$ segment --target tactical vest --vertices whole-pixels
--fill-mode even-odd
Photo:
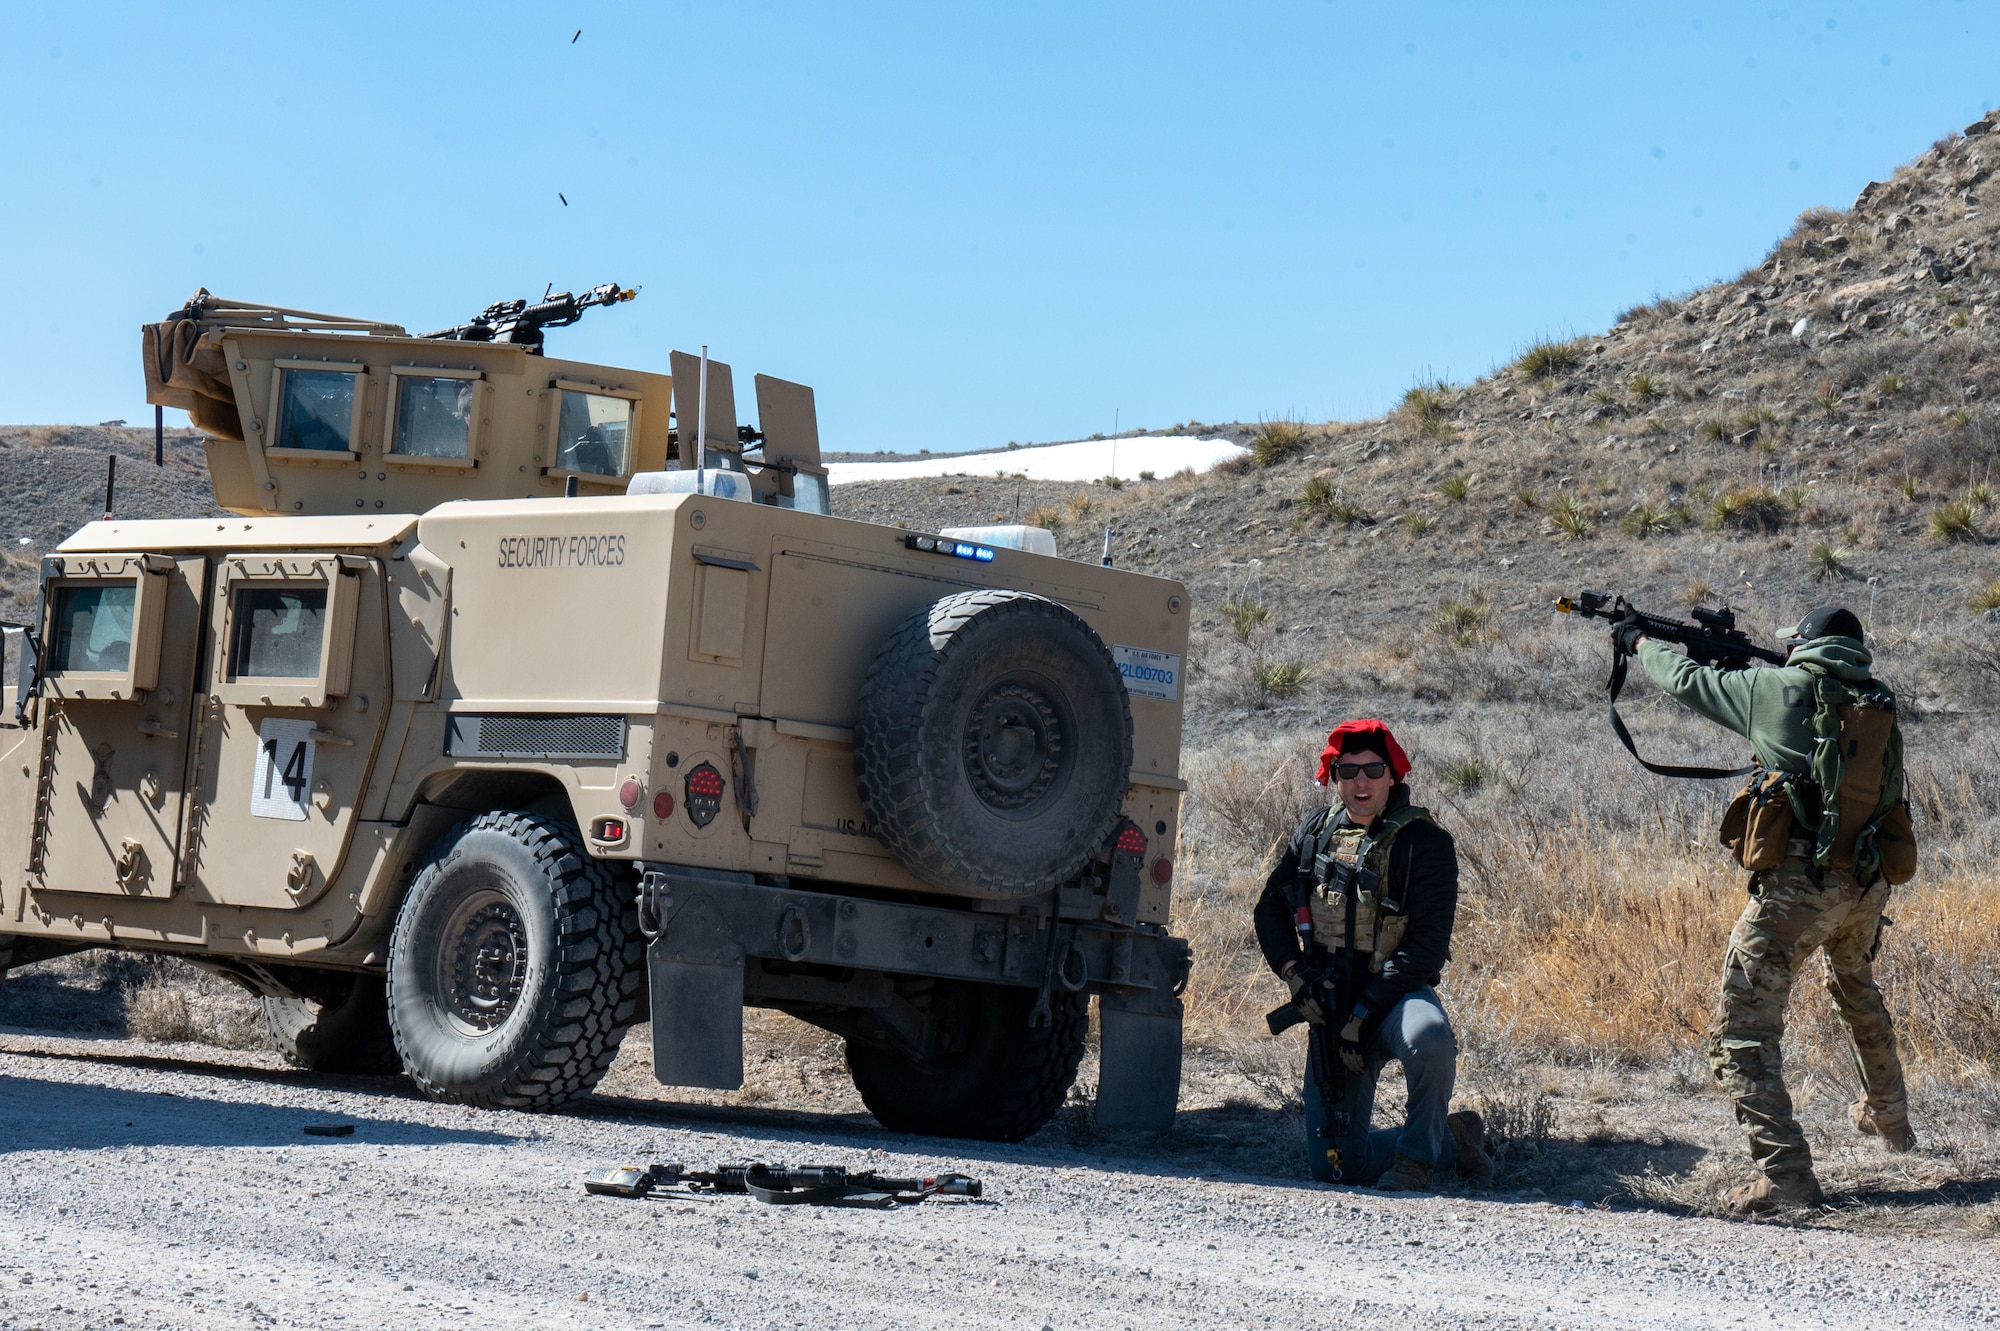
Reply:
[[[1353,930],[1351,950],[1370,957],[1370,973],[1378,973],[1400,944],[1408,922],[1407,905],[1386,881],[1389,858],[1397,834],[1412,822],[1432,820],[1428,810],[1408,804],[1384,813],[1368,828],[1337,824],[1332,809],[1323,810],[1309,833],[1298,871],[1310,909],[1315,943],[1333,953],[1350,946],[1347,931],[1349,895],[1353,897]]]

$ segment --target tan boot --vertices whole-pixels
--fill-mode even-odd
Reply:
[[[1380,1177],[1375,1186],[1378,1190],[1388,1192],[1424,1192],[1430,1189],[1433,1166],[1410,1158],[1399,1153],[1388,1170]]]
[[[1729,1214],[1738,1215],[1764,1214],[1787,1208],[1816,1207],[1823,1203],[1824,1197],[1816,1178],[1810,1171],[1761,1176],[1754,1182],[1730,1190],[1722,1196],[1723,1209]]]
[[[1916,1140],[1905,1113],[1877,1111],[1864,1102],[1855,1102],[1850,1108],[1850,1116],[1856,1130],[1864,1135],[1879,1137],[1889,1151],[1900,1153],[1911,1151],[1916,1147]]]
[[[1469,1186],[1483,1189],[1491,1186],[1494,1176],[1494,1161],[1485,1144],[1486,1137],[1482,1118],[1477,1112],[1467,1110],[1448,1114],[1446,1122],[1455,1143],[1457,1168],[1463,1181]]]

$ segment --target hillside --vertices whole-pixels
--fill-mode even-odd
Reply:
[[[1110,488],[1030,489],[1068,554],[1089,558],[1110,523],[1121,563],[1189,580],[1201,611],[1197,697],[1228,714],[1270,708],[1314,713],[1344,668],[1372,659],[1418,694],[1448,692],[1455,673],[1429,652],[1422,671],[1394,669],[1422,642],[1462,651],[1501,638],[1581,632],[1549,613],[1555,595],[1584,585],[1620,591],[1652,608],[1683,614],[1691,601],[1728,601],[1752,630],[1768,635],[1824,599],[1850,601],[1881,634],[1969,628],[1998,602],[1990,473],[2000,437],[2000,258],[1993,249],[2000,213],[1980,206],[2000,162],[1999,111],[1864,190],[1850,210],[1809,210],[1767,256],[1733,280],[1629,311],[1600,336],[1529,344],[1515,362],[1469,385],[1419,384],[1391,416],[1358,423],[1267,422],[1234,474]],[[1016,484],[960,478],[914,496],[908,487],[848,487],[847,510],[922,526],[1014,511]],[[1969,675],[1949,639],[1930,639],[1911,683],[1938,708],[1967,707],[1975,682],[1999,683],[1990,631],[1980,630]]]

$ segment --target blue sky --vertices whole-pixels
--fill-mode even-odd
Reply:
[[[551,335],[557,354],[660,369],[674,347],[815,385],[828,447],[957,449],[1198,420],[1371,416],[1419,378],[1478,376],[1535,336],[1600,330],[1628,305],[1740,272],[1811,205],[1836,205],[1995,103],[2000,7],[1962,2],[1788,5],[1015,3],[1006,6],[548,3],[529,5],[0,6],[0,251],[10,303],[0,323],[0,422],[144,419],[137,325],[177,307],[192,289],[435,328],[497,299],[613,280],[645,287],[641,299]]]

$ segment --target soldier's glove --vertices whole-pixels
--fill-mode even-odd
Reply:
[[[1645,626],[1636,610],[1628,610],[1624,617],[1612,624],[1611,635],[1614,648],[1620,655],[1631,656],[1636,654],[1639,639],[1645,635]]]
[[[1300,1013],[1312,1025],[1323,1025],[1326,1020],[1326,1012],[1320,1000],[1331,981],[1324,972],[1316,968],[1301,965],[1293,968],[1283,978]]]
[[[1366,1066],[1366,1058],[1362,1042],[1364,1024],[1368,1014],[1365,1008],[1357,1007],[1350,1016],[1345,1026],[1340,1030],[1338,1038],[1338,1055],[1343,1065],[1349,1073],[1357,1074],[1364,1073]]]

